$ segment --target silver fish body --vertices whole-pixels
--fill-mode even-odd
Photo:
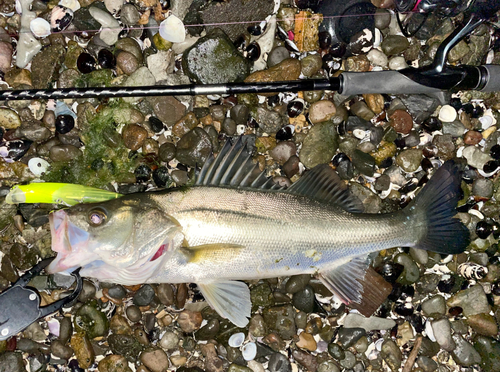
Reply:
[[[378,215],[361,213],[361,203],[351,195],[345,184],[328,165],[323,164],[307,172],[287,190],[281,190],[262,174],[255,173],[259,169],[240,140],[231,146],[226,144],[217,158],[210,158],[201,170],[194,187],[127,196],[102,203],[82,204],[53,213],[50,217],[53,250],[59,254],[49,267],[50,272],[70,271],[81,266],[80,275],[123,284],[195,282],[206,299],[220,314],[239,326],[247,325],[251,305],[248,287],[240,281],[315,272],[326,286],[346,303],[363,309],[368,314],[377,308],[391,289],[370,266],[369,253],[393,247],[407,246],[428,249],[447,254],[462,252],[469,243],[469,232],[461,222],[454,218],[456,205],[460,195],[460,172],[453,162],[446,163],[435,174],[408,207],[395,213]]]
[[[164,194],[153,194],[149,197],[157,203],[159,207],[180,224],[187,246],[196,247],[219,244],[221,248],[207,248],[205,252],[199,252],[196,260],[191,260],[190,253],[183,250],[177,250],[175,255],[165,262],[164,270],[158,271],[148,282],[197,282],[216,279],[256,279],[317,272],[326,267],[334,267],[354,257],[397,246],[413,246],[425,230],[425,221],[405,218],[405,212],[380,215],[349,213],[334,205],[324,204],[306,197],[275,191],[236,190],[227,188],[207,187],[195,187],[184,192],[176,191]]]

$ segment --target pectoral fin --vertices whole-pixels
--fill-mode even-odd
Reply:
[[[222,317],[226,318],[239,327],[245,327],[249,322],[248,318],[251,314],[251,307],[250,292],[248,287],[245,283],[237,281],[217,281],[209,283],[197,283],[200,290],[207,301]]]
[[[328,270],[322,270],[319,274],[320,280],[347,305],[358,310],[363,316],[370,316],[385,300],[392,290],[392,286],[388,283],[370,266],[370,262],[365,255],[361,257],[356,257],[349,262],[338,267]]]

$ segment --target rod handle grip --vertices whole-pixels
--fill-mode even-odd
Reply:
[[[491,92],[500,91],[500,65],[483,65],[482,67],[486,70],[487,74],[486,78],[486,82],[485,86],[481,89],[481,91],[486,92]]]

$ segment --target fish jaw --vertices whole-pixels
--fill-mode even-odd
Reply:
[[[67,213],[63,210],[59,210],[49,215],[50,228],[52,239],[52,243],[51,247],[54,252],[57,252],[57,256],[49,265],[45,270],[50,273],[65,272],[69,272],[94,260],[95,256],[88,248],[89,234],[85,231],[72,224],[68,217]]]

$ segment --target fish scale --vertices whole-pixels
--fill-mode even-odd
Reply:
[[[397,246],[411,245],[418,239],[422,229],[417,226],[410,226],[411,221],[405,220],[403,215],[397,213],[384,215],[350,214],[331,204],[317,202],[304,197],[275,191],[256,191],[209,187],[194,187],[187,191],[151,195],[151,199],[156,202],[163,211],[177,220],[180,224],[188,246],[193,247],[211,244],[236,244],[243,248],[221,249],[211,255],[211,260],[188,261],[181,251],[175,262],[166,261],[167,268],[149,281],[192,281],[212,279],[254,279],[257,273],[261,278],[315,272],[324,267],[333,266],[351,257]],[[217,270],[222,265],[226,266],[224,271]]]

